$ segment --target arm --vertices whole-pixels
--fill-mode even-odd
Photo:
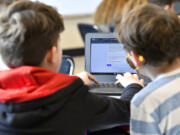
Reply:
[[[84,107],[84,111],[86,115],[86,120],[88,129],[93,130],[97,130],[109,128],[121,125],[128,125],[129,123],[130,114],[129,105],[129,101],[124,101],[120,99],[115,99],[107,97],[99,96],[96,95],[92,93],[87,92],[86,97],[85,95],[86,102],[84,102],[85,106]]]
[[[89,118],[89,127],[88,129],[92,129],[96,130],[99,129],[103,129],[117,126],[122,125],[127,125],[129,124],[130,112],[130,102],[133,96],[142,88],[140,85],[136,84],[132,84],[125,88],[125,89],[122,94],[121,99],[115,99],[106,97],[98,96],[94,94],[88,92],[87,95],[86,99],[88,104],[86,110],[87,110],[87,114]]]
[[[140,81],[139,79],[137,75],[138,74],[134,74],[126,73],[124,75],[120,75],[120,74],[116,76],[117,82],[115,83],[119,84],[117,83],[121,83],[122,86],[125,87],[121,96],[121,99],[124,100],[129,101],[130,103],[130,101],[134,95],[138,92],[144,87],[144,83],[142,79]]]
[[[124,124],[128,124],[129,123],[130,111],[130,101],[134,94],[142,88],[142,87],[136,84],[131,84],[126,88],[122,94],[122,99],[114,99],[106,97],[98,96],[94,94],[88,92],[88,87],[84,86],[82,89],[84,90],[81,90],[78,92],[84,95],[80,96],[84,98],[79,98],[82,100],[80,101],[83,107],[81,108],[84,108],[83,111],[82,117],[84,117],[84,122],[88,128],[89,129],[95,129],[95,130],[99,129],[103,129],[112,127]],[[89,83],[90,82],[88,78],[92,79],[90,80],[96,80],[86,72],[79,74],[78,76],[83,80],[84,84],[88,85]],[[128,91],[132,91],[133,92],[128,92]],[[78,95],[80,94],[75,94]]]
[[[116,99],[100,96],[94,94],[89,92],[89,87],[83,84],[82,80],[80,79],[76,79],[71,85],[67,91],[71,93],[67,96],[68,101],[65,107],[64,108],[70,115],[70,119],[75,120],[76,120],[77,125],[74,126],[77,127],[81,127],[85,129],[96,130],[104,129],[117,126],[124,124],[129,124],[129,119],[130,115],[129,108],[129,102],[121,100],[122,99]]]
[[[127,73],[123,76],[121,75],[117,75],[117,77],[115,77],[119,80],[116,82],[117,84],[120,83],[125,87],[121,96],[121,100],[122,100],[126,101],[130,103],[131,100],[134,95],[143,88],[143,80],[139,80],[137,75],[135,74],[133,75],[129,73]],[[90,85],[90,81],[94,81],[95,83],[99,83],[98,82],[92,75],[87,72],[82,72],[76,75],[80,78],[81,78],[85,85]]]
[[[134,83],[129,85],[125,88],[124,88],[123,92],[121,96],[121,100],[128,101],[130,103],[131,100],[136,93],[140,91],[143,87],[141,85]]]

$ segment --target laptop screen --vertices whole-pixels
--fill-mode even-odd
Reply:
[[[126,61],[126,58],[127,54],[123,48],[123,45],[115,38],[91,38],[91,45],[90,50],[91,48],[90,63],[91,67],[90,68],[90,72],[93,73],[112,73],[114,74],[119,73],[123,73],[127,72],[136,73],[136,71],[131,68],[130,67]]]

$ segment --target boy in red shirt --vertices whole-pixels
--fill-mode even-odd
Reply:
[[[14,3],[1,13],[0,18],[0,54],[4,63],[10,70],[2,70],[0,73],[0,134],[7,135],[55,135],[59,134],[64,135],[84,135],[87,129],[97,130],[114,127],[129,122],[129,102],[135,92],[134,87],[142,87],[136,84],[132,84],[129,88],[133,87],[133,93],[127,96],[126,90],[122,97],[127,100],[117,99],[113,99],[98,96],[89,92],[88,86],[91,80],[97,83],[96,79],[88,73],[84,72],[79,74],[79,77],[56,73],[60,66],[62,54],[60,41],[61,39],[61,33],[64,29],[63,19],[56,10],[51,7],[38,2],[22,1]]]

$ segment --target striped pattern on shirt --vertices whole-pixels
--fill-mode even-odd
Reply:
[[[163,75],[159,77],[138,93],[136,94],[131,103],[131,112],[130,129],[130,133],[133,135],[180,135],[180,69],[165,75]]]

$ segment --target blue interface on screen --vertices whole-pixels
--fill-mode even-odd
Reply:
[[[127,54],[123,48],[123,46],[117,39],[113,38],[92,38],[91,41],[91,73],[123,73],[127,72],[136,73],[136,71],[131,68],[126,61],[126,58]]]

